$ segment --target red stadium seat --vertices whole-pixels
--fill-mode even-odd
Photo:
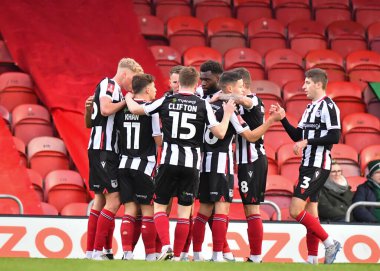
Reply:
[[[375,22],[368,27],[367,32],[368,37],[369,49],[372,51],[374,51],[380,54],[380,22]]]
[[[345,81],[346,79],[345,71],[344,66],[344,60],[342,56],[334,51],[330,50],[312,50],[306,55],[305,60],[305,66],[306,70],[313,68],[319,68],[324,69],[327,73],[329,82],[340,81]]]
[[[294,143],[288,143],[290,144],[285,144],[279,147],[277,154],[279,169],[281,175],[287,178],[292,181],[293,184],[298,178],[298,172],[302,157],[300,155],[296,155],[293,153],[293,149]]]
[[[329,41],[331,50],[335,51],[345,57],[349,54],[356,51],[362,50],[366,50],[367,46],[365,30],[363,26],[356,22],[347,20],[345,21],[337,21],[330,24],[327,29],[328,33]]]
[[[61,211],[61,216],[87,216],[88,203],[80,202],[76,202],[74,203],[70,203],[64,206]]]
[[[288,37],[290,45],[290,48],[299,54],[304,57],[308,52],[312,50],[323,49],[327,49],[327,43],[325,35],[325,27],[320,23],[315,21],[307,20],[297,20],[289,23],[288,28]]]
[[[284,103],[286,110],[287,113],[290,114],[300,120],[308,104],[312,101],[307,97],[303,88],[304,80],[293,80],[295,81],[290,81],[284,85],[283,90],[283,95]]]
[[[353,14],[356,21],[361,23],[364,27],[368,27],[371,24],[375,22],[379,21],[380,11],[380,5],[379,1],[375,0],[352,0],[351,3],[352,1]]]
[[[265,200],[273,202],[280,208],[281,213],[282,215],[282,209],[289,209],[291,201],[291,196],[285,195],[287,196],[281,195],[267,195],[269,196],[265,196]],[[271,218],[271,220],[277,220],[277,216],[274,208],[270,206],[266,205],[262,205],[261,210],[267,212]]]
[[[44,197],[43,182],[42,176],[36,171],[32,169],[27,169],[27,173],[30,180],[33,186],[33,188],[36,192],[38,195],[38,199],[39,197],[40,201],[44,201]]]
[[[8,49],[4,41],[2,40],[0,40],[0,74],[2,73],[15,71],[19,71],[19,69],[15,64],[11,55],[10,54]]]
[[[145,15],[151,15],[151,0],[133,0],[133,7],[135,12],[138,16]]]
[[[236,0],[234,1],[233,1],[236,14],[236,18],[240,20],[246,25],[252,20],[254,19],[265,18],[270,18],[272,17],[272,13],[270,0]]]
[[[273,124],[272,125],[265,134],[264,139],[267,145],[271,147],[276,151],[278,151],[279,147],[285,144],[292,143],[293,143],[292,139],[290,138],[280,122],[277,122]],[[286,117],[293,126],[297,127],[298,123],[297,119],[296,119],[292,116],[288,113]]]
[[[41,202],[41,207],[43,215],[50,216],[58,216],[59,213],[57,209],[54,205],[53,205],[45,202]]]
[[[302,56],[293,51],[289,49],[276,49],[268,52],[265,56],[265,66],[268,76],[268,80],[272,81],[276,83],[281,87],[288,82],[294,80],[300,80],[304,79],[304,73]]]
[[[170,19],[167,24],[167,35],[170,42],[170,46],[175,48],[182,54],[189,48],[197,46],[206,46],[206,38],[204,30],[204,23],[200,20],[196,18],[188,16],[178,16]]]
[[[216,61],[220,63],[222,62],[222,55],[217,51],[211,48],[207,47],[192,47],[185,52],[183,56],[184,65],[187,66],[193,66],[199,69],[200,65],[204,62],[208,60],[212,60]]]
[[[39,136],[53,136],[53,129],[51,124],[49,111],[44,107],[39,105],[33,104],[24,104],[18,106],[13,110],[12,115],[12,125],[15,136],[19,138],[27,145],[30,141],[32,139]]]
[[[348,145],[344,144],[334,144],[332,149],[331,152],[331,157],[336,160],[341,167],[343,171],[343,175],[346,177],[351,176],[360,176],[360,169],[358,161],[358,152],[352,147]]]
[[[340,110],[340,119],[343,120],[345,116],[346,116],[352,113],[356,113],[365,112],[365,105],[362,98],[362,88],[358,84],[350,82],[332,82],[327,84],[326,94],[336,103]]]
[[[283,176],[279,175],[268,175],[267,177],[267,181],[265,195],[268,196],[278,196],[280,195],[287,196],[291,197],[293,194],[293,182],[289,179]]]
[[[156,61],[156,62],[165,78],[169,79],[169,74],[170,70],[173,66],[180,65],[181,65],[181,54],[175,49],[169,46],[161,46],[157,45],[155,46],[151,46],[150,49]]]
[[[191,5],[190,0],[155,0],[156,10],[155,8],[156,13],[155,13],[157,17],[158,17],[164,22],[166,22],[171,18],[178,16],[191,16]]]
[[[286,25],[291,22],[297,20],[305,20],[303,19],[309,20],[312,18],[311,14],[311,10],[309,4],[309,0],[272,0],[272,4],[276,19]]]
[[[251,85],[251,89],[252,93],[255,93],[263,102],[267,109],[269,109],[270,105],[278,103],[282,106],[281,89],[276,83],[270,81],[264,80],[253,80]]]
[[[216,49],[222,54],[223,54],[228,50],[232,48],[241,47],[246,47],[245,31],[243,23],[237,19],[225,17],[220,17],[209,20],[207,24],[207,30],[209,43],[210,47]]]
[[[279,172],[276,157],[276,153],[274,149],[269,145],[266,144],[265,147],[265,152],[267,157],[268,163],[268,175],[277,175]]]
[[[165,34],[165,27],[163,21],[159,18],[155,16],[145,15],[143,15],[138,17],[140,23],[141,33],[147,41],[147,42],[149,46],[156,45],[168,45],[168,41]]]
[[[10,112],[19,105],[24,104],[37,104],[37,97],[34,92],[34,88],[32,80],[29,74],[20,72],[7,72],[0,75],[0,104],[6,108]]]
[[[65,169],[69,169],[69,160],[68,160],[66,148],[63,141],[60,139],[52,137],[38,137],[31,140],[28,145],[27,148],[28,157],[30,168],[35,170],[40,173],[43,178],[52,170]]]
[[[313,11],[315,20],[327,26],[331,23],[335,21],[342,20],[351,20],[350,0],[312,0],[313,7]]]
[[[264,18],[253,20],[247,25],[247,35],[249,43],[249,47],[257,51],[263,56],[270,50],[277,49],[286,48],[286,44],[285,29],[284,25],[278,21],[274,19]]]
[[[214,18],[221,17],[231,17],[232,14],[231,9],[231,1],[229,0],[193,0],[193,3],[195,11],[195,17],[196,17],[206,23],[210,20]]]
[[[348,184],[351,188],[352,193],[353,192],[356,192],[357,188],[360,184],[363,184],[366,180],[366,178],[365,177],[357,176],[348,176],[350,177],[346,177]]]
[[[87,191],[84,186],[84,182],[78,172],[69,170],[55,170],[47,174],[45,180],[45,198],[48,203],[55,206],[59,212],[69,203],[78,202],[87,203]]]
[[[374,93],[374,92],[371,88],[373,87],[366,87],[364,91],[363,92],[363,97],[364,101],[366,104],[368,113],[373,115],[379,118],[380,120],[380,101]],[[372,83],[369,85],[374,84],[380,84],[378,83]]]
[[[354,52],[348,55],[346,59],[346,66],[348,77],[351,82],[356,82],[360,83],[363,88],[367,86],[367,82],[375,82],[379,81],[380,75],[380,54],[370,51],[357,51],[359,52]]]
[[[364,176],[366,175],[365,170],[367,167],[368,163],[374,160],[379,160],[380,158],[380,144],[376,144],[378,145],[372,145],[368,146],[361,151],[360,154],[360,164],[362,175]]]
[[[347,116],[343,119],[342,128],[343,137],[344,143],[352,146],[359,152],[368,146],[376,144],[380,144],[380,120],[374,116],[366,113],[354,113]]]
[[[245,67],[250,73],[252,80],[263,80],[265,77],[265,73],[264,69],[262,56],[256,51],[252,49],[248,48],[234,48],[227,51],[224,56],[224,69],[227,70],[239,67]]]
[[[28,164],[27,161],[26,153],[25,144],[22,140],[16,137],[13,137],[13,142],[14,140],[15,147],[19,154],[20,158],[19,162],[21,166],[27,167]]]

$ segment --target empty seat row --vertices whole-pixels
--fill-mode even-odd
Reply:
[[[245,29],[243,22],[236,19],[220,17],[210,20],[206,25],[197,18],[187,16],[182,16],[171,18],[166,25],[158,18],[151,16],[143,16],[139,18],[142,33],[148,41],[149,45],[165,45],[169,44],[182,53],[188,48],[194,46],[203,46],[207,45],[219,51],[223,54],[226,50],[236,47],[249,47],[258,50],[262,55],[274,48],[291,48],[295,50],[303,56],[310,50],[331,48],[339,53],[344,57],[350,52],[357,50],[365,50],[368,48],[377,50],[379,46],[380,32],[380,22],[375,23],[368,28],[368,43],[366,29],[358,23],[351,21],[336,21],[330,24],[327,28],[322,24],[318,22],[307,20],[298,20],[291,23],[286,27],[277,20],[265,18],[256,19],[250,22]]]
[[[353,19],[367,26],[374,22],[378,21],[380,13],[380,4],[375,0],[315,0],[311,1],[307,0],[231,0],[196,0],[192,1],[188,0],[158,0],[154,1],[144,0],[134,0],[134,9],[137,15],[149,15],[154,14],[165,22],[175,16],[189,16],[193,15],[202,21],[206,23],[210,20],[217,17],[235,17],[246,24],[253,19],[264,18],[275,18],[285,24],[285,25],[297,19],[314,19],[317,21],[324,22],[326,25],[333,21],[338,19],[345,20],[349,20]]]

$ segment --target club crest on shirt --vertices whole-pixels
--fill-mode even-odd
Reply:
[[[117,188],[118,186],[118,182],[115,178],[115,180],[111,180],[111,185],[113,188]]]
[[[321,110],[317,110],[316,113],[316,117],[318,117],[318,119],[321,115]]]
[[[115,86],[114,85],[109,83],[107,87],[107,92],[113,93],[114,92],[114,88]]]

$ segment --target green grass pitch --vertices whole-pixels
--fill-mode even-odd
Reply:
[[[123,261],[119,260],[109,261],[97,261],[81,259],[48,259],[26,258],[0,258],[0,271],[73,271],[77,270],[84,271],[99,271],[110,270],[157,271],[212,271],[237,270],[242,271],[246,270],[253,271],[269,271],[276,270],[280,271],[315,270],[352,271],[379,271],[380,264],[355,264],[351,263],[345,264],[339,264],[326,265],[320,264],[316,266],[300,263],[268,263],[256,264],[240,262],[232,263],[193,262],[160,262],[130,261]]]

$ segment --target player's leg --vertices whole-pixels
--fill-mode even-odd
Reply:
[[[308,251],[308,255],[307,262],[311,264],[318,264],[318,254],[319,238],[316,236],[308,229],[307,231],[306,238],[306,242]],[[309,213],[319,221],[318,212],[318,203],[316,202],[308,202],[306,205],[306,211]]]
[[[97,224],[100,213],[100,212],[103,208],[105,204],[105,199],[104,195],[99,192],[96,192],[94,198],[94,203],[91,209],[88,221],[87,230],[87,243],[86,254],[86,258],[91,259],[94,248],[94,244],[96,232]]]
[[[334,262],[337,253],[341,247],[340,243],[332,239],[323,228],[318,220],[311,214],[305,210],[306,206],[306,199],[310,198],[314,201],[318,200],[319,191],[326,181],[330,171],[317,168],[312,168],[300,167],[300,175],[298,183],[295,189],[294,195],[291,202],[290,211],[290,215],[306,227],[307,231],[310,231],[322,241],[326,249],[325,254],[325,263],[329,264]]]

